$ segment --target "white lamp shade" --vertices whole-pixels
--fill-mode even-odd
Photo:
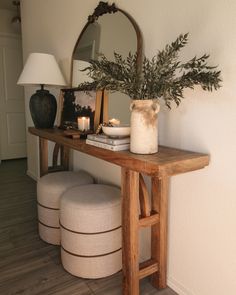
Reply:
[[[38,53],[31,53],[28,58],[26,62],[23,70],[18,80],[17,85],[37,85],[41,84],[52,85],[65,86],[66,84],[65,80],[61,72],[56,60],[54,56],[50,54]]]

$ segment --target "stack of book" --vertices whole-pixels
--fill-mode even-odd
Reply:
[[[89,134],[87,135],[86,144],[87,144],[102,148],[114,151],[117,151],[128,150],[130,146],[130,137],[120,138],[111,138],[106,135],[102,134],[97,134],[99,135],[93,134]]]

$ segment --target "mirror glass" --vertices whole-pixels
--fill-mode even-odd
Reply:
[[[85,72],[81,72],[80,69],[84,69],[88,63],[90,59],[97,59],[100,54],[104,54],[109,60],[114,60],[114,52],[120,53],[125,58],[129,52],[135,53],[137,51],[138,43],[136,31],[131,21],[125,14],[120,11],[116,12],[111,14],[104,14],[97,19],[94,23],[87,24],[76,45],[72,58],[72,87],[76,87],[81,83],[85,81],[89,81],[89,79]],[[130,102],[130,98],[127,96],[118,92],[113,93],[109,93],[108,114],[109,119],[113,118],[117,118],[123,123],[130,124],[130,113],[129,108]]]

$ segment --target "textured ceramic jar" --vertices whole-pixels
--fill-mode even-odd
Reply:
[[[130,138],[131,136],[130,145],[130,151],[134,153],[141,154],[152,154],[158,152],[158,134],[157,117],[160,107],[156,99],[149,99],[147,100],[133,100],[130,107],[131,113],[131,131]]]

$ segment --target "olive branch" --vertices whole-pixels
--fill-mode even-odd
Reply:
[[[93,82],[86,82],[79,85],[79,87],[89,90],[93,90],[104,89],[112,91],[118,91],[127,95],[132,99],[163,99],[167,107],[170,109],[172,100],[178,106],[184,97],[183,94],[185,88],[189,88],[193,89],[195,85],[200,85],[204,91],[210,91],[216,90],[221,87],[220,82],[222,81],[220,77],[220,71],[216,70],[217,66],[209,66],[207,63],[209,55],[205,54],[198,58],[196,56],[184,63],[179,60],[179,52],[188,43],[188,34],[181,34],[173,43],[167,44],[163,50],[159,51],[150,59],[144,56],[141,67],[137,67],[137,53],[133,54],[129,53],[125,59],[119,54],[114,52],[114,61],[110,61],[102,54],[98,60],[90,60],[90,66],[86,67],[83,71],[88,71],[88,75],[93,79]]]

